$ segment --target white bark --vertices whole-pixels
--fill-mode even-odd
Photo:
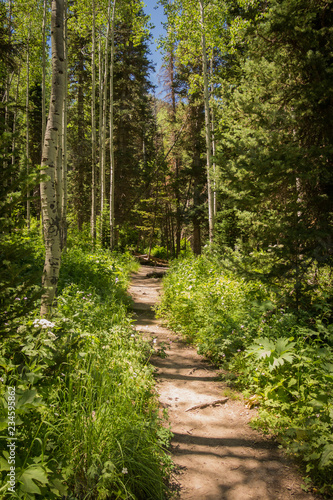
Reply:
[[[50,314],[55,295],[59,276],[61,253],[61,224],[57,202],[56,184],[57,178],[56,165],[58,140],[61,135],[63,103],[65,86],[64,81],[64,55],[63,30],[64,0],[52,0],[51,25],[52,59],[52,80],[50,106],[42,153],[42,172],[49,179],[41,182],[41,200],[45,247],[45,259],[42,282],[44,289],[41,307],[41,317]]]
[[[20,73],[19,71],[17,78],[17,82],[15,98],[15,103],[13,119],[13,125],[12,146],[12,151],[11,164],[13,168],[15,164],[15,160],[16,136],[16,129],[17,115],[18,101],[19,91],[20,77]]]
[[[2,103],[5,103],[5,121],[4,119],[5,131],[9,130],[8,129],[8,119],[9,115],[8,110],[9,94],[11,81],[8,74],[6,76],[5,86],[5,90],[2,99]],[[11,8],[12,8],[11,4],[11,0],[9,0],[8,10],[9,10],[9,38],[11,41]],[[6,172],[8,167],[8,163],[6,158],[4,158],[3,163],[3,171]]]
[[[111,0],[109,0],[108,7],[108,14],[107,19],[108,19],[106,36],[105,43],[104,72],[103,95],[102,125],[101,164],[101,207],[100,230],[100,236],[101,242],[103,239],[103,220],[106,197],[105,182],[106,154],[106,133],[107,103],[107,94],[108,58],[109,38],[110,26]]]
[[[212,164],[211,153],[212,149],[210,117],[209,98],[209,90],[208,79],[207,62],[206,43],[204,27],[205,26],[204,17],[204,11],[203,0],[199,0],[201,19],[202,41],[202,61],[204,85],[204,95],[205,117],[205,131],[206,139],[207,161],[207,180],[208,202],[209,233],[209,240],[212,244],[214,232],[214,218],[213,195],[211,185],[211,170]]]
[[[99,133],[98,135],[99,139],[99,175],[101,175],[101,161],[102,141],[102,119],[103,97],[103,77],[102,79],[103,71],[103,61],[102,54],[101,37],[101,33],[99,33],[99,125],[98,129]],[[101,179],[99,177],[99,188],[101,183]]]
[[[45,85],[46,79],[46,20],[47,0],[44,0],[43,13],[42,36],[42,146],[44,143],[45,132],[46,126],[46,122],[45,118],[46,112],[46,83]]]
[[[216,155],[216,151],[215,128],[215,121],[214,104],[212,101],[211,110],[211,135],[212,143],[213,165],[213,216],[215,220],[217,212],[217,201],[216,180],[216,164],[215,159]],[[210,61],[210,67],[211,79],[213,76],[213,55]],[[211,95],[213,95],[213,85],[211,85]]]
[[[61,175],[62,190],[60,214],[61,220],[61,249],[66,248],[67,240],[67,224],[66,220],[67,212],[67,199],[68,195],[67,190],[67,102],[68,80],[68,62],[67,39],[67,8],[68,4],[67,0],[64,0],[64,36],[63,40],[64,54],[64,92],[63,101],[62,124],[62,142],[61,146],[62,152],[62,177]]]
[[[114,198],[115,188],[114,183],[115,175],[114,152],[113,134],[114,124],[114,109],[113,111],[114,103],[113,93],[114,89],[113,81],[114,69],[114,38],[115,20],[115,16],[116,0],[113,0],[112,20],[111,33],[111,51],[110,74],[110,197],[109,201],[110,207],[110,249],[112,250],[114,246],[114,239],[115,235],[114,226],[114,206],[115,208]]]
[[[27,47],[27,73],[26,96],[26,168],[28,176],[29,174],[29,158],[30,154],[29,149],[29,93],[30,59],[29,55],[30,46],[29,34],[28,32]],[[26,210],[27,228],[30,229],[30,190],[27,191]]]
[[[95,27],[96,21],[95,4],[95,0],[92,0],[92,12],[93,16],[92,23],[92,91],[91,112],[92,134],[92,175],[91,198],[91,234],[92,242],[94,243],[96,232],[95,225],[96,227],[96,91],[95,93],[96,77],[95,55],[96,49],[96,38]]]

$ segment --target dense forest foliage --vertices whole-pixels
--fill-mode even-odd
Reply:
[[[302,459],[307,481],[314,480],[320,493],[332,495],[333,447],[333,322],[332,309],[333,117],[332,0],[158,0],[166,15],[165,35],[158,41],[165,58],[161,77],[167,97],[159,99],[150,80],[150,21],[140,0],[1,0],[0,5],[0,203],[1,237],[0,303],[2,433],[8,430],[8,387],[16,386],[16,491],[12,498],[165,498],[171,465],[165,450],[169,436],[158,415],[149,360],[151,346],[133,335],[126,309],[129,303],[125,296],[129,270],[136,268],[131,253],[171,259],[178,257],[167,278],[160,312],[219,365],[234,371],[238,387],[245,388],[249,402],[260,407],[259,426],[276,435],[294,456]],[[7,491],[9,451],[0,456],[0,493]]]

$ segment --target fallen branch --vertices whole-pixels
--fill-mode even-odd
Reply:
[[[150,265],[160,267],[166,267],[170,266],[168,260],[162,259],[156,257],[150,256],[150,259],[148,259],[148,254],[139,254],[135,252],[133,252],[133,256],[137,258],[141,264],[146,265]]]
[[[219,404],[223,404],[227,402],[229,398],[222,398],[224,399],[213,400],[215,401],[200,404],[198,405],[193,406],[185,410],[185,412],[187,412],[196,409],[202,409],[209,406],[213,406]]]

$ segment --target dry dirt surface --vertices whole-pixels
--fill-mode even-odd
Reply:
[[[256,409],[247,409],[243,401],[225,397],[226,384],[218,380],[218,371],[203,357],[197,354],[196,350],[184,342],[181,337],[163,326],[162,321],[155,318],[153,307],[159,300],[162,286],[161,274],[166,270],[142,265],[138,273],[133,274],[129,292],[134,301],[133,308],[136,320],[135,329],[146,337],[151,338],[156,352],[165,353],[166,357],[154,355],[151,361],[156,370],[157,387],[161,407],[167,408],[173,435],[171,450],[172,458],[177,467],[175,476],[178,492],[174,495],[181,500],[313,500],[319,498],[302,490],[302,479],[294,465],[290,463],[272,440],[251,429],[248,424],[255,414]],[[194,406],[212,403],[220,399],[221,403],[193,409],[188,409]]]

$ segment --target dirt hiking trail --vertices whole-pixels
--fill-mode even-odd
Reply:
[[[156,339],[154,346],[156,351],[165,351],[166,357],[154,355],[151,362],[156,368],[157,389],[161,406],[167,408],[173,435],[171,451],[173,460],[177,467],[175,478],[178,484],[178,492],[175,497],[184,500],[312,500],[319,498],[303,491],[301,487],[302,480],[296,469],[270,439],[251,429],[248,424],[256,410],[247,409],[242,401],[224,397],[228,384],[217,380],[218,371],[192,347],[187,345],[179,336],[163,326],[162,320],[157,320],[152,307],[158,302],[162,286],[160,276],[164,269],[146,266],[142,266],[138,273],[133,274],[129,292],[134,301],[133,308],[136,320],[135,329],[151,339]],[[212,402],[222,400],[219,404],[193,409],[188,409],[194,406]]]

